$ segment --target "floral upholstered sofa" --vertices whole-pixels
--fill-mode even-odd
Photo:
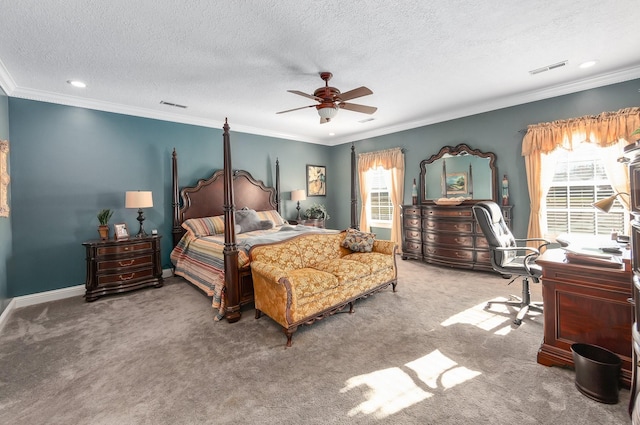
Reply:
[[[396,246],[392,241],[376,240],[372,234],[349,229],[339,233],[316,233],[301,235],[279,243],[254,246],[250,252],[256,314],[257,319],[264,313],[282,326],[287,338],[286,346],[290,348],[292,335],[301,324],[308,324],[334,313],[349,305],[352,314],[354,301],[392,285],[394,293],[397,285]]]

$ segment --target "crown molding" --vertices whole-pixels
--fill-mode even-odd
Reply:
[[[415,128],[495,110],[537,101],[640,78],[640,65],[579,80],[500,98],[458,108],[440,113],[432,114],[422,119],[384,127],[347,136],[325,140],[305,139],[298,136],[241,125],[235,125],[234,130],[239,132],[277,138],[331,146],[382,136]],[[18,87],[2,62],[0,60],[0,86],[8,96],[25,99],[128,115],[218,129],[222,127],[225,122],[199,117],[195,117],[107,102]]]

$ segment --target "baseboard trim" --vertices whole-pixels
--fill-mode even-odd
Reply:
[[[15,297],[11,300],[0,316],[0,331],[8,320],[12,310],[23,307],[79,296],[83,296],[85,293],[85,284],[73,286],[49,291]],[[163,278],[168,278],[173,276],[173,269],[163,269],[162,274]]]
[[[15,299],[11,299],[11,300],[4,310],[0,316],[0,332],[1,332],[6,322],[8,322],[11,311],[15,308]]]

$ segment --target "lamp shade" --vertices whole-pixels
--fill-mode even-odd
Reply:
[[[125,195],[125,208],[146,208],[153,207],[152,192],[150,191],[127,191]]]
[[[598,201],[595,202],[591,205],[595,208],[605,213],[608,213],[611,209],[616,198],[622,194],[629,195],[625,192],[620,192]]]
[[[306,200],[306,197],[305,190],[293,190],[291,193],[291,200],[294,201],[301,201]]]

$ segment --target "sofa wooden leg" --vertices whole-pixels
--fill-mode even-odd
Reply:
[[[354,312],[354,302],[349,302],[349,314],[355,313]]]
[[[396,289],[397,281],[393,281],[392,284],[392,291],[395,292],[396,292]]]
[[[261,310],[257,309],[255,309],[255,319],[259,319],[262,315],[262,314]]]
[[[292,336],[295,331],[296,333],[297,327],[296,325],[295,327],[287,329],[288,328],[283,328],[284,332],[287,337],[287,342],[285,348],[293,346],[292,345]]]

